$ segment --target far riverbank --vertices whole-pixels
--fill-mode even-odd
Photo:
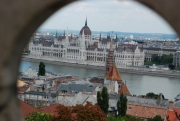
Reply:
[[[167,71],[161,71],[163,70],[159,71],[158,70],[156,71],[152,71],[151,69],[141,68],[136,68],[132,69],[126,68],[118,68],[119,71],[125,73],[135,74],[144,75],[156,76],[163,77],[179,78],[180,78],[180,74],[179,72],[169,71],[171,70]],[[45,63],[59,65],[71,66],[74,67],[87,68],[99,70],[105,70],[105,67],[103,66],[88,65],[83,64],[71,63],[58,61],[50,60],[39,59],[31,58],[24,56],[23,56],[22,60],[33,62],[38,62],[43,61]]]

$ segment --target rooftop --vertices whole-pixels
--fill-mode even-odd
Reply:
[[[39,109],[43,111],[41,112],[48,113],[53,115],[57,115],[56,109],[59,104],[52,104],[52,105],[41,108]]]
[[[110,69],[106,76],[106,79],[111,80],[118,81],[122,81],[122,79],[120,75],[116,66],[114,64]]]
[[[141,105],[128,103],[127,106],[127,111],[126,113],[130,115],[136,116],[142,118],[152,118],[156,116],[156,115],[160,115],[161,117],[161,118],[165,119],[164,118],[166,114],[167,108],[165,108],[157,107],[149,106],[145,105],[147,106]]]
[[[61,84],[58,88],[56,92],[62,91],[73,92],[78,92],[76,93],[81,92],[84,90],[88,92],[93,92],[91,91],[95,90],[96,86],[81,84]]]
[[[41,112],[41,110],[35,107],[24,102],[20,100],[19,100],[21,112],[23,117],[25,117],[29,116],[34,112]]]

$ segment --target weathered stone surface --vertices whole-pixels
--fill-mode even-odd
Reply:
[[[18,104],[16,93],[16,83],[19,65],[22,51],[34,31],[51,15],[60,8],[71,2],[75,1],[73,0],[19,0],[13,1],[11,0],[1,0],[0,3],[0,58],[0,97],[1,95],[0,102],[0,120],[5,121],[22,121],[19,109]]]
[[[0,3],[0,81],[0,97],[1,95],[0,102],[0,120],[5,121],[19,121],[23,120],[20,114],[18,101],[16,97],[16,83],[21,54],[30,37],[35,30],[51,15],[60,8],[76,0],[13,0],[1,0]],[[153,9],[168,21],[178,34],[180,35],[180,18],[179,14],[180,8],[180,0],[137,0],[140,2],[149,7]]]

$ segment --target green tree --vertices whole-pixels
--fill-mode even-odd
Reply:
[[[153,98],[158,99],[159,95],[157,94],[152,93],[154,92],[150,92],[146,94],[146,97],[151,98]]]
[[[175,69],[175,65],[171,64],[168,65],[170,66],[168,66],[170,70],[174,70]]]
[[[41,61],[39,65],[39,66],[38,76],[45,76],[45,72],[46,72],[45,68],[45,64]]]
[[[169,64],[173,62],[173,55],[171,54],[167,55],[163,54],[162,56],[158,56],[157,54],[153,54],[152,56],[152,60],[151,58],[152,62],[159,64]]]
[[[150,119],[147,120],[149,121],[164,121],[161,117],[160,115],[156,115],[154,118]]]
[[[109,102],[109,95],[106,87],[103,87],[102,92],[103,93],[98,92],[97,95],[97,103],[105,114],[107,115],[108,114]]]
[[[108,116],[107,119],[109,121],[143,121],[145,120],[134,116],[127,115],[125,116],[120,116],[116,117],[112,116]]]
[[[97,103],[100,107],[102,110],[102,103],[101,92],[99,90],[97,93]]]
[[[120,116],[125,116],[126,115],[127,105],[127,99],[125,95],[123,94],[121,94],[120,97],[119,101],[117,103],[117,108],[119,117]]]
[[[50,121],[52,117],[52,115],[50,114],[48,114],[40,112],[35,112],[33,113],[32,114],[32,115],[25,118],[25,121]]]

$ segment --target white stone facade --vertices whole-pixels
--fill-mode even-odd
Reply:
[[[53,44],[49,45],[51,46],[46,46],[41,43],[38,43],[30,42],[29,46],[30,54],[31,58],[35,58],[48,59],[65,62],[75,63],[84,64],[88,64],[101,66],[105,66],[106,59],[107,53],[108,55],[108,50],[110,46],[110,41],[103,42],[103,40],[95,40],[97,41],[92,40],[92,36],[90,35],[85,35],[83,29],[82,35],[80,34],[78,39],[72,39],[68,36],[68,32],[67,30],[66,35],[62,40],[58,40],[58,38],[55,38]],[[138,46],[134,47],[134,49],[125,48],[119,48],[118,45],[118,41],[110,40],[114,42],[113,43],[115,61],[116,65],[118,68],[130,66],[140,66],[144,65],[144,51],[138,48]],[[90,47],[93,46],[93,48]]]

